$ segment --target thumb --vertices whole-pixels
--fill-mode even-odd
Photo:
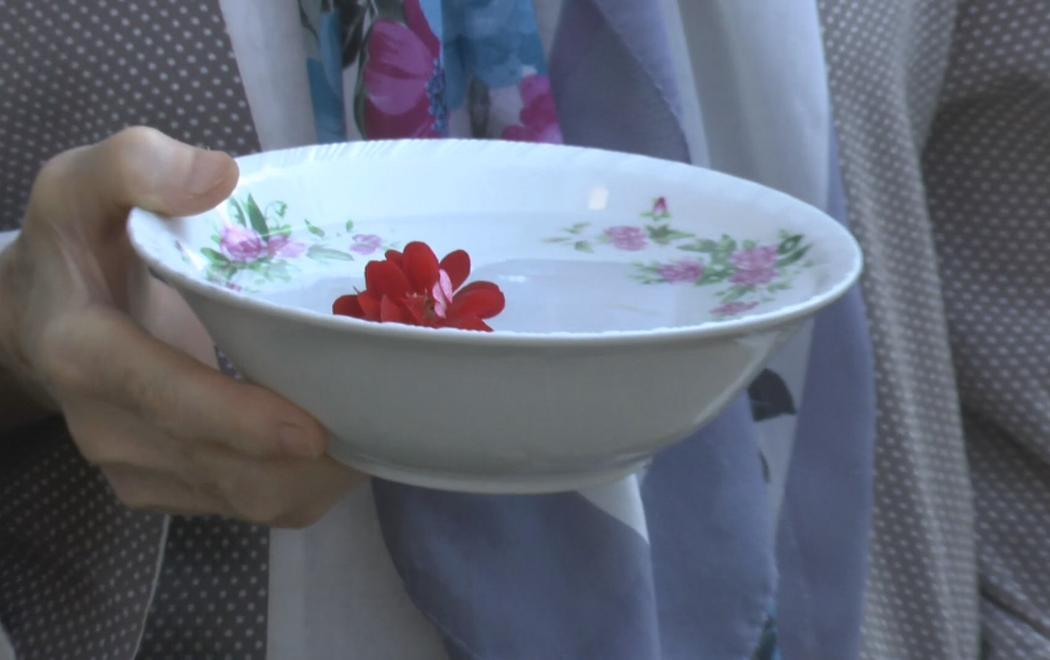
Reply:
[[[30,218],[39,213],[46,217],[74,217],[107,233],[123,228],[128,210],[137,206],[164,215],[189,215],[202,212],[221,202],[235,186],[238,176],[237,164],[226,154],[191,147],[150,128],[136,127],[124,130],[97,144],[65,152],[45,165],[34,186],[30,204]]]

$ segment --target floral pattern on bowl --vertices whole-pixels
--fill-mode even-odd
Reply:
[[[212,244],[195,250],[204,260],[205,279],[235,291],[256,291],[275,281],[290,282],[300,269],[297,263],[304,259],[316,262],[337,261],[354,261],[356,257],[366,257],[393,247],[376,234],[355,233],[354,221],[348,220],[336,231],[326,230],[303,217],[297,230],[287,218],[288,203],[276,199],[262,207],[251,193],[241,198],[232,197],[228,203],[228,218],[223,224],[214,226],[210,239]],[[196,260],[181,242],[176,241],[176,246],[186,263],[197,266]]]
[[[609,246],[620,251],[641,252],[656,248],[672,248],[697,255],[685,258],[657,259],[635,263],[633,277],[642,284],[691,284],[698,286],[730,285],[716,293],[720,304],[709,311],[717,318],[733,318],[752,310],[761,304],[775,302],[778,293],[789,290],[795,277],[802,271],[812,267],[814,263],[804,259],[811,248],[802,234],[781,230],[778,244],[764,244],[752,239],[741,239],[724,234],[716,239],[705,237],[673,227],[670,222],[672,217],[666,196],[654,199],[650,209],[640,215],[647,220],[641,225],[619,225],[598,229],[588,222],[577,223],[565,228],[562,235],[545,238],[546,243],[570,246],[579,252],[594,254],[596,247]]]

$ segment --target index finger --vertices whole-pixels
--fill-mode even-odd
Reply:
[[[293,457],[314,458],[321,456],[326,449],[327,435],[323,427],[306,412],[278,395],[262,387],[237,382],[146,334],[124,315],[110,308],[98,307],[77,314],[76,327],[65,344],[60,360],[66,364],[64,382],[58,385],[73,386],[131,411],[175,437],[219,443],[238,453],[263,458]]]

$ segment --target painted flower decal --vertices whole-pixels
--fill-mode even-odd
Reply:
[[[647,234],[642,228],[630,226],[617,226],[606,229],[604,233],[605,237],[618,249],[629,251],[639,251],[645,249],[648,243]]]
[[[665,197],[661,196],[654,201],[652,212],[653,216],[661,218],[668,217],[670,216],[670,214],[667,201]]]
[[[382,245],[382,237],[372,234],[358,234],[353,236],[353,243],[350,248],[351,251],[359,254],[366,255],[372,254],[380,249]]]
[[[502,133],[502,138],[506,140],[555,143],[562,143],[562,137],[549,80],[545,75],[531,75],[522,80],[519,87],[524,106],[519,113],[520,125],[507,126]]]
[[[439,262],[431,248],[421,241],[407,244],[403,252],[387,251],[385,261],[370,261],[365,270],[366,291],[342,296],[333,303],[333,313],[370,321],[398,323],[436,328],[448,327],[467,330],[492,331],[486,320],[500,313],[505,307],[504,295],[495,283],[480,281],[463,286],[471,270],[469,255],[463,250],[454,251]]]
[[[731,283],[753,286],[769,283],[777,277],[776,264],[778,256],[778,246],[766,246],[746,249],[733,254],[729,261],[738,269],[730,279]]]
[[[219,244],[220,250],[231,262],[247,264],[266,258],[294,258],[300,256],[306,249],[305,245],[284,235],[273,235],[265,237],[252,229],[235,225],[225,225],[222,230]]]
[[[445,77],[441,62],[441,43],[431,30],[418,0],[404,0],[404,23],[386,18],[379,19],[373,25],[367,43],[362,75],[363,85],[358,86],[358,117],[358,123],[366,138],[442,137],[447,131],[447,112],[444,99]]]
[[[231,261],[239,263],[247,263],[258,260],[266,254],[265,243],[261,236],[256,232],[250,229],[234,225],[225,225],[222,230],[219,247],[222,253]]]
[[[695,283],[703,276],[705,269],[703,263],[697,260],[688,259],[665,264],[659,267],[658,273],[664,282],[671,283]]]
[[[736,301],[724,304],[711,310],[714,315],[721,317],[729,317],[738,316],[757,307],[759,303],[757,301],[747,302]]]

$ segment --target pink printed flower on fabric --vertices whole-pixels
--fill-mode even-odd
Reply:
[[[367,44],[363,73],[364,101],[361,131],[368,139],[427,137],[443,137],[447,128],[447,112],[444,99],[444,73],[441,63],[441,44],[430,28],[418,0],[404,0],[405,24],[382,17],[373,24]]]
[[[553,143],[561,143],[563,139],[558,121],[555,104],[549,80],[546,76],[535,74],[523,78],[519,86],[523,107],[519,114],[520,125],[511,125],[504,128],[502,138],[506,140]]]
[[[618,226],[605,229],[605,235],[612,243],[618,249],[629,251],[638,251],[644,249],[648,243],[647,236],[644,230],[638,227],[628,226]]]
[[[702,277],[705,271],[704,264],[695,260],[683,260],[666,264],[660,267],[658,271],[659,275],[665,282],[672,283],[694,283]]]
[[[777,257],[777,246],[768,246],[766,247],[757,247],[740,251],[733,255],[730,260],[737,270],[730,279],[731,283],[753,286],[769,283],[776,278],[777,272],[775,268]]]

